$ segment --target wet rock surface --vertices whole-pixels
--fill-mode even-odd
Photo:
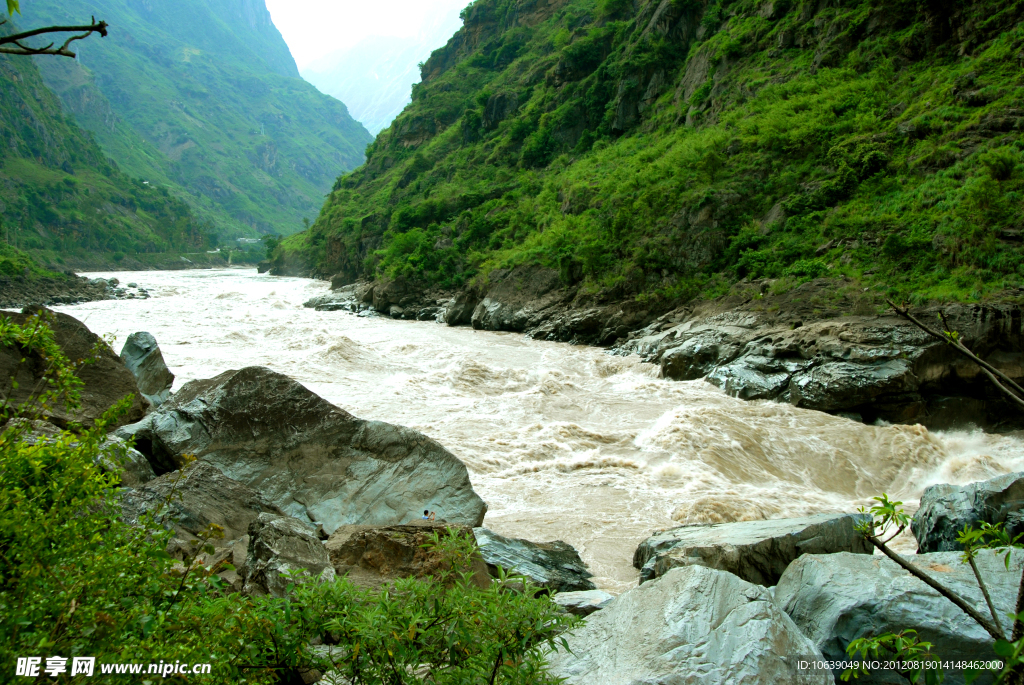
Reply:
[[[497,576],[498,566],[507,572],[529,577],[535,584],[555,592],[583,591],[597,589],[589,579],[591,574],[575,549],[562,541],[536,543],[521,539],[507,538],[480,527],[473,530],[481,555],[492,575]]]
[[[819,653],[788,615],[777,606],[766,588],[748,583],[730,573],[696,566],[674,569],[659,579],[621,594],[606,608],[588,617],[582,626],[565,637],[571,651],[561,650],[548,657],[553,674],[573,685],[638,685],[642,683],[688,683],[745,685],[799,682],[827,685],[834,682],[830,672],[798,676],[796,666],[797,656],[812,657]]]
[[[849,642],[860,637],[896,632],[911,628],[917,630],[919,639],[933,643],[935,653],[946,659],[993,659],[992,638],[959,608],[886,557],[841,553],[828,555],[807,555],[798,559],[787,569],[774,592],[775,601],[828,659],[844,659]],[[972,571],[957,552],[903,556],[976,607],[984,608],[986,604]],[[1015,607],[1024,559],[1024,553],[1015,551],[1008,571],[1003,560],[990,550],[982,550],[976,559],[980,572],[985,579],[997,611],[1005,618]],[[904,682],[882,672],[863,682]],[[962,673],[949,672],[946,682],[962,682]],[[1003,627],[1008,631],[1011,624],[1006,620]]]
[[[263,595],[284,596],[288,585],[298,582],[328,582],[334,580],[335,573],[326,549],[320,540],[316,537],[314,528],[292,517],[262,513],[250,523],[248,531],[249,540],[244,571],[242,592],[251,595]]]
[[[428,547],[434,533],[443,536],[451,532],[464,537],[473,536],[470,527],[428,521],[414,521],[407,524],[392,526],[342,526],[333,533],[325,544],[337,576],[345,576],[356,585],[378,587],[400,578],[435,578],[448,567],[440,553]],[[474,584],[481,588],[489,587],[491,580],[488,570],[482,559],[477,556],[474,566]]]
[[[956,540],[959,532],[967,526],[977,527],[979,523],[1002,524],[1013,536],[1024,531],[1024,471],[1004,475],[985,481],[962,486],[943,484],[931,486],[924,491],[920,501],[920,507],[913,517],[911,528],[918,543],[918,553],[957,551],[964,549]]]
[[[70,360],[88,359],[95,352],[95,361],[80,368],[77,374],[84,384],[80,391],[81,405],[77,410],[69,411],[61,402],[52,405],[48,420],[64,429],[73,421],[90,428],[110,407],[131,393],[135,398],[128,410],[118,421],[118,426],[138,420],[145,414],[146,404],[139,391],[135,378],[118,356],[80,321],[68,315],[34,307],[27,307],[23,312],[7,314],[14,322],[23,325],[35,314],[42,312],[45,319],[49,319],[57,343]],[[13,348],[5,347],[0,350],[0,392],[9,401],[16,405],[26,401],[36,389],[48,366],[38,354],[24,355]],[[12,379],[18,386],[12,386]]]
[[[24,275],[14,276],[0,276],[0,308],[9,309],[17,309],[28,306],[48,306],[74,304],[115,298],[114,294],[105,282],[78,276],[73,273],[67,273],[62,276],[41,278],[32,278]]]
[[[608,606],[615,596],[601,590],[591,590],[587,591],[560,592],[552,596],[552,600],[570,614],[585,617]]]
[[[158,407],[169,399],[174,376],[167,367],[156,339],[149,332],[139,332],[129,335],[120,353],[120,357],[135,377],[140,391],[154,407]]]
[[[867,515],[858,514],[848,515],[821,514],[802,518],[739,522],[678,527],[658,533],[644,541],[635,551],[633,565],[641,570],[640,583],[646,582],[663,575],[676,567],[698,565],[730,572],[751,583],[768,586],[775,585],[791,562],[803,554],[828,554],[839,552],[871,554],[874,548],[854,529],[857,522],[868,519]]]
[[[257,490],[286,513],[312,523],[321,523],[328,534],[345,524],[392,525],[417,519],[426,508],[451,523],[480,525],[487,507],[473,491],[465,465],[436,442],[414,430],[377,421],[363,421],[325,401],[294,380],[261,366],[225,372],[212,379],[193,381],[182,387],[169,401],[138,423],[119,429],[120,438],[136,437],[136,447],[149,458],[158,474],[180,468],[187,453],[213,465],[229,477]]]

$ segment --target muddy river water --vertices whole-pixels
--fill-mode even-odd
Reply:
[[[438,441],[467,464],[474,488],[490,506],[484,525],[501,534],[541,541],[561,539],[578,548],[600,587],[619,592],[637,582],[630,562],[636,545],[652,531],[685,523],[745,520],[853,510],[884,491],[913,505],[925,486],[940,482],[965,483],[1024,468],[1024,435],[999,436],[969,431],[936,434],[918,426],[873,426],[772,402],[747,402],[729,397],[704,381],[676,382],[659,378],[658,367],[591,347],[528,340],[521,335],[302,308],[303,302],[330,289],[327,282],[257,275],[253,269],[101,274],[149,288],[152,299],[98,302],[57,308],[84,321],[95,333],[116,335],[115,352],[131,332],[146,330],[156,337],[179,388],[183,383],[249,365],[264,365],[292,377],[355,416],[412,426]]]

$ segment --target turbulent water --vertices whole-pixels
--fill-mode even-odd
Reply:
[[[595,348],[529,340],[520,335],[307,309],[301,303],[328,290],[325,282],[258,275],[252,270],[112,273],[149,289],[153,299],[99,302],[59,308],[85,322],[95,333],[116,335],[116,352],[129,334],[143,329],[155,335],[176,378],[175,385],[249,365],[263,365],[290,376],[356,416],[407,425],[434,438],[466,463],[475,489],[489,505],[485,525],[498,533],[540,541],[562,539],[578,549],[601,587],[617,592],[636,583],[636,572],[630,564],[634,547],[652,531],[684,523],[745,520],[853,510],[883,491],[913,504],[925,486],[939,482],[964,483],[1024,468],[1024,435],[996,436],[976,432],[932,433],[919,426],[872,426],[782,404],[734,400],[704,381],[680,382],[659,379],[658,367]]]

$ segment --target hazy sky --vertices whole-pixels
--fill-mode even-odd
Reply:
[[[444,16],[452,15],[457,16],[460,9],[468,4],[468,0],[265,0],[274,22],[284,37],[300,69],[323,56],[354,45],[362,38],[369,35],[411,37],[418,35],[422,26],[436,22]]]

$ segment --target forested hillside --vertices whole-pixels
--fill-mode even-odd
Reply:
[[[303,217],[314,218],[337,174],[360,165],[370,134],[350,117],[345,106],[302,80],[285,42],[271,21],[263,0],[184,0],[173,2],[134,2],[127,0],[36,0],[24,3],[22,25],[64,24],[94,15],[110,23],[110,36],[76,43],[79,61],[48,58],[37,61],[45,79],[80,125],[93,132],[105,152],[129,175],[166,189],[187,201],[197,215],[223,237],[300,231]]]
[[[64,257],[77,257],[89,253],[108,253],[110,259],[136,252],[194,251],[204,249],[213,237],[197,221],[186,204],[165,190],[130,178],[109,161],[90,135],[65,116],[57,98],[45,87],[31,58],[0,55],[0,186],[0,274],[5,275],[37,270],[17,249],[45,253],[43,263],[64,263]]]
[[[718,292],[744,277],[793,281],[840,274],[915,299],[977,299],[1024,284],[1021,129],[1024,124],[1024,2],[724,0],[477,0],[463,13],[465,27],[427,61],[410,106],[369,148],[365,166],[340,178],[311,231],[287,240],[274,256],[273,269],[322,275],[403,277],[414,282],[456,287],[494,269],[532,263],[559,269],[563,280],[601,297],[674,299]]]

